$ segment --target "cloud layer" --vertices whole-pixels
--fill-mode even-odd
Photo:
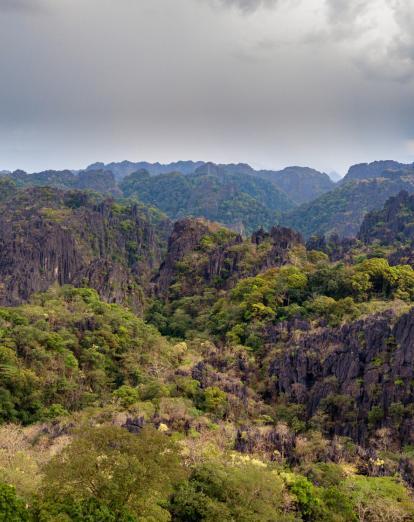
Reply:
[[[78,167],[96,160],[140,159],[166,161],[185,158],[251,162],[257,167],[278,168],[288,164],[309,164],[324,170],[345,170],[350,163],[386,157],[414,161],[411,143],[414,135],[413,70],[413,2],[403,0],[217,0],[0,0],[0,47],[8,51],[0,54],[0,159],[0,168],[36,170],[49,167]]]
[[[412,80],[414,76],[414,3],[408,0],[326,0],[326,8],[328,25],[326,34],[330,35],[332,43],[340,41],[346,47],[349,54],[357,65],[367,74],[403,82]]]
[[[274,7],[278,2],[278,0],[217,0],[217,2],[224,6],[231,7],[235,7],[243,11],[248,12],[252,12],[262,7]]]
[[[36,12],[44,8],[44,3],[40,0],[0,0],[0,13],[2,12],[4,13],[16,11],[25,12]]]

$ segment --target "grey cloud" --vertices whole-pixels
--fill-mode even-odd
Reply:
[[[336,38],[345,38],[350,37],[357,31],[361,30],[360,21],[360,17],[364,14],[371,4],[371,0],[326,0],[327,18],[331,30]]]
[[[358,53],[363,55],[367,41],[354,37],[337,41],[338,16],[352,26],[355,12],[337,4],[328,23],[325,0],[173,0],[7,0],[0,0],[0,47],[8,51],[0,54],[0,169],[79,168],[98,159],[107,162],[126,159],[168,162],[182,158],[205,159],[219,162],[246,161],[263,168],[278,168],[289,164],[308,164],[320,169],[344,171],[350,163],[392,157],[405,162],[414,161],[412,148],[407,148],[407,141],[414,136],[414,106],[409,83],[376,81],[368,69],[365,77],[352,65]],[[397,52],[405,71],[410,59],[409,13],[393,2],[391,12],[384,8],[384,0],[366,0],[382,6],[383,13],[398,16],[401,39],[391,40],[395,29],[384,35],[387,53]],[[314,27],[333,33],[314,45],[299,42],[300,38]],[[42,5],[54,16],[25,16],[35,8]],[[359,25],[370,17],[355,15]],[[371,64],[376,71],[384,69],[383,65]],[[368,53],[373,57],[378,54],[374,49]]]
[[[279,0],[217,0],[214,2],[224,6],[231,7],[235,7],[245,12],[253,12],[260,8],[265,7],[272,7],[276,5]]]
[[[0,13],[15,12],[20,12],[35,13],[43,11],[47,7],[43,0],[0,0]]]
[[[388,20],[395,23],[395,29],[390,22],[390,30],[385,30],[378,25],[372,15],[377,13],[380,5],[378,0],[325,0],[327,28],[323,31],[316,35],[316,40],[330,40],[333,44],[342,42],[355,65],[366,75],[374,79],[384,79],[402,82],[410,82],[414,77],[414,3],[408,0],[386,0],[386,5],[389,11]]]
[[[390,38],[385,40],[382,45],[377,43],[372,44],[367,53],[357,61],[360,67],[369,73],[377,77],[381,77],[405,83],[410,82],[414,79],[414,3],[406,0],[387,0],[387,3],[391,10],[398,31]]]
[[[354,21],[356,16],[358,16],[361,11],[365,9],[370,2],[369,0],[327,0],[326,5],[327,5],[328,19],[332,24],[336,24],[349,23]]]

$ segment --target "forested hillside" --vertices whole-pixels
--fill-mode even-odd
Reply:
[[[344,237],[355,236],[365,216],[369,211],[380,209],[388,198],[396,195],[402,190],[414,192],[414,169],[401,171],[384,171],[379,176],[357,181],[347,181],[348,176],[333,190],[322,195],[309,203],[303,205],[284,215],[281,222],[286,225],[296,229],[307,237],[314,235],[325,235],[338,234]]]
[[[0,303],[6,305],[19,303],[28,299],[33,292],[47,290],[53,283],[64,284],[87,285],[94,288],[107,300],[127,304],[137,310],[143,307],[143,289],[148,286],[152,271],[159,265],[171,226],[167,218],[157,211],[145,208],[139,203],[121,204],[92,193],[79,191],[64,191],[46,187],[19,189],[9,180],[0,181]]]
[[[167,214],[173,220],[188,216],[203,217],[207,219],[219,222],[248,234],[260,227],[270,227],[277,222],[281,212],[293,207],[294,205],[285,194],[276,188],[271,182],[242,173],[232,174],[216,167],[201,167],[192,175],[185,175],[180,173],[164,174],[152,177],[144,170],[136,172],[125,178],[119,186],[126,197],[134,197],[147,204],[157,207]]]
[[[2,303],[0,317],[0,519],[15,521],[258,521],[412,521],[414,516],[414,274],[412,258],[399,255],[411,249],[412,196],[404,192],[386,202],[384,209],[367,215],[357,239],[316,238],[306,243],[297,231],[277,226],[257,230],[248,237],[203,218],[185,218],[172,224],[163,214],[134,201],[114,201],[96,193],[50,188],[24,188],[5,177],[0,184],[0,276]],[[158,179],[142,171],[125,178],[123,188]]]
[[[123,161],[119,163],[96,163],[81,171],[46,171],[30,174],[18,170],[12,173],[5,171],[0,174],[0,181],[12,180],[17,188],[50,187],[62,190],[89,190],[120,201],[127,198],[155,208],[173,220],[189,217],[200,217],[217,222],[238,232],[246,237],[261,227],[268,229],[276,225],[284,225],[296,229],[306,237],[337,234],[341,237],[355,237],[365,216],[371,210],[380,210],[387,199],[403,190],[412,193],[414,185],[414,171],[412,165],[406,165],[393,161],[380,161],[352,166],[345,177],[335,185],[327,175],[309,167],[288,167],[280,171],[256,170],[246,164],[216,164],[209,162],[180,161],[168,164]]]

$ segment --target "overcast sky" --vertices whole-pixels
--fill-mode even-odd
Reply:
[[[180,159],[209,160],[217,162],[247,162],[258,168],[279,168],[291,164],[308,165],[325,171],[336,170],[344,174],[350,164],[377,159],[392,159],[414,162],[414,0],[0,0],[0,170],[21,168],[30,171],[52,168],[80,168],[94,161],[144,160],[166,162]]]

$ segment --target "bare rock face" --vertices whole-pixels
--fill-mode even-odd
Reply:
[[[94,287],[107,301],[128,304],[138,311],[142,305],[142,289],[148,285],[152,270],[158,267],[162,254],[163,241],[170,225],[165,224],[165,231],[159,234],[143,211],[134,205],[124,206],[114,203],[110,200],[101,200],[82,192],[65,192],[49,188],[32,188],[18,191],[0,205],[0,305],[15,305],[27,300],[32,293],[46,290],[54,283]]]
[[[267,333],[270,343],[282,343],[285,347],[279,350],[269,365],[269,375],[275,380],[274,391],[275,395],[285,395],[289,400],[303,405],[308,419],[323,414],[331,435],[339,434],[349,436],[363,444],[367,441],[368,431],[384,427],[397,428],[399,441],[410,444],[414,443],[414,410],[412,406],[414,397],[414,310],[398,318],[390,311],[335,328],[323,328],[316,332],[302,334],[298,337],[279,327],[279,331]]]
[[[356,246],[357,241],[356,238],[342,238],[337,234],[333,234],[327,238],[324,236],[312,236],[306,243],[307,250],[314,250],[321,251],[328,255],[330,260],[335,262],[341,260],[352,261],[349,254],[352,253],[352,249]]]

